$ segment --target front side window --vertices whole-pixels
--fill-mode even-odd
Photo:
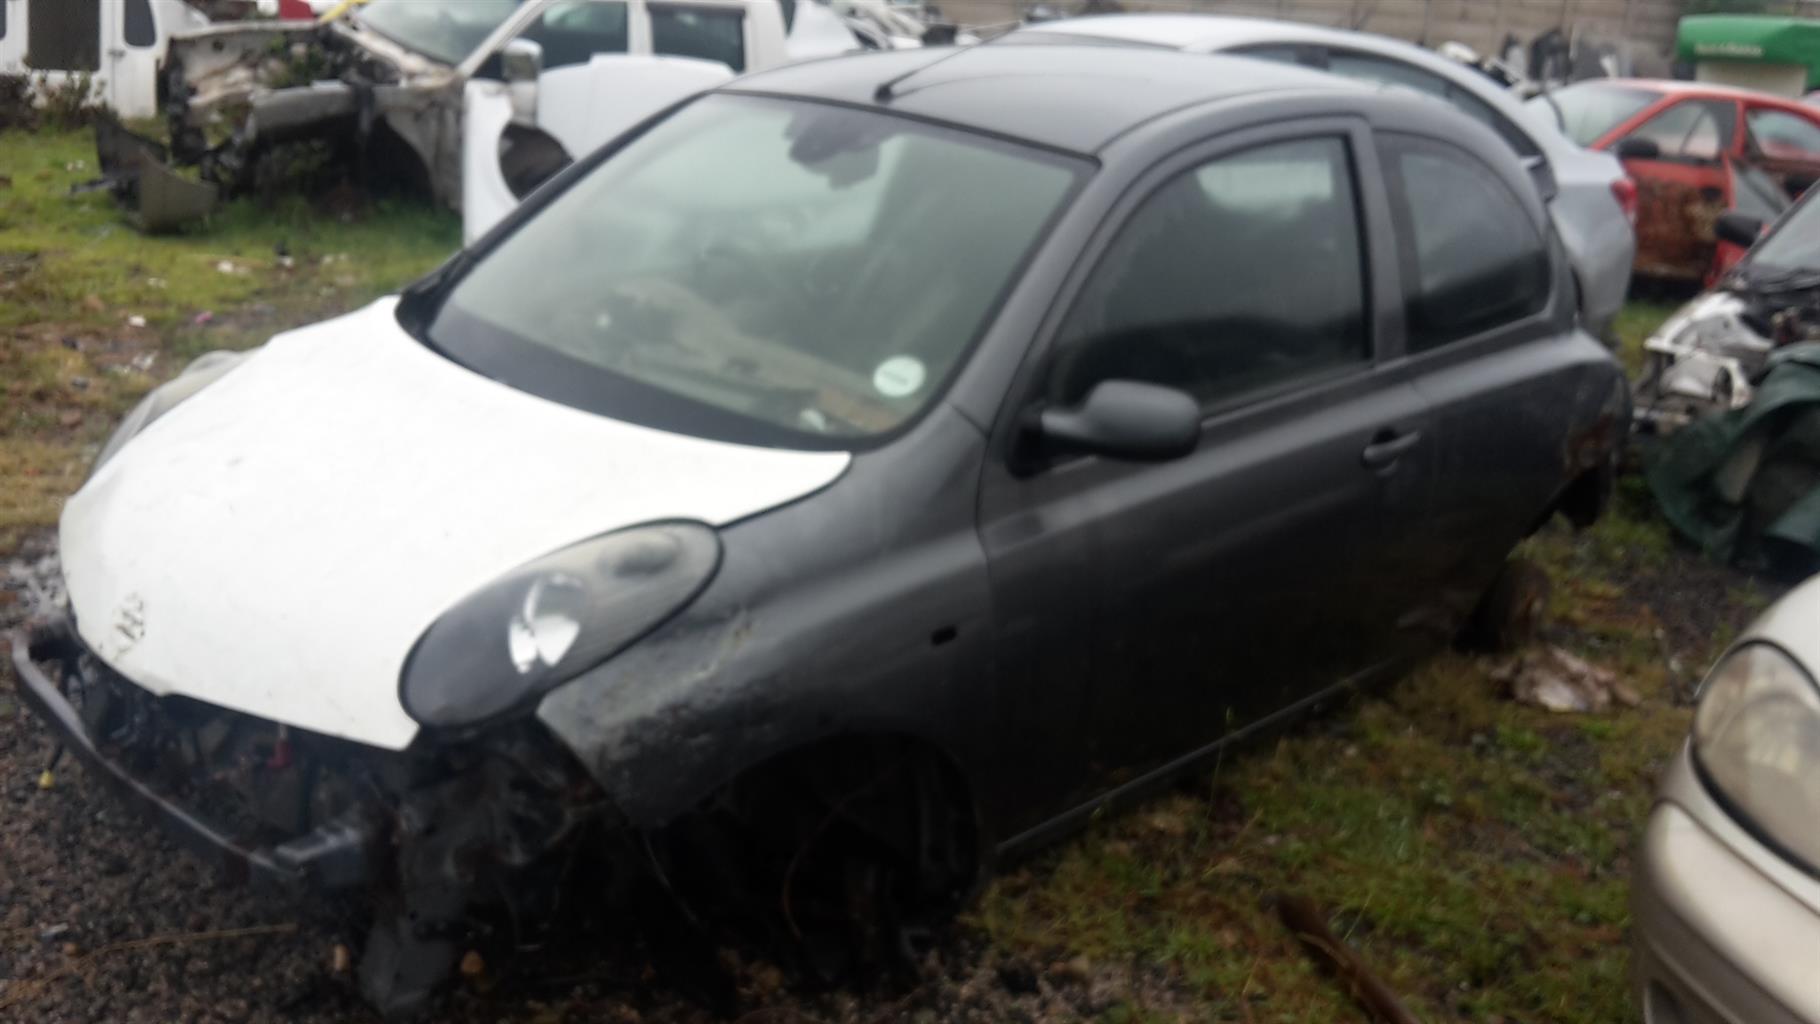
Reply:
[[[1729,146],[1736,121],[1736,109],[1734,104],[1722,101],[1686,100],[1669,107],[1652,117],[1629,136],[1655,143],[1664,159],[1706,162],[1716,161]]]
[[[1753,108],[1748,111],[1746,116],[1752,139],[1763,153],[1774,158],[1820,161],[1820,126],[1804,117],[1781,110],[1766,108]]]
[[[1518,198],[1490,168],[1455,146],[1397,135],[1386,139],[1383,149],[1401,244],[1409,351],[1424,351],[1523,319],[1545,308],[1553,272],[1544,237]]]
[[[1076,404],[1103,379],[1138,380],[1186,390],[1210,407],[1285,382],[1369,361],[1361,232],[1348,148],[1341,138],[1315,138],[1268,145],[1216,159],[1161,186],[1123,225],[1076,300],[1062,333],[1051,398],[1062,405]]]
[[[928,405],[961,363],[1084,171],[1076,161],[895,116],[828,105],[721,94],[699,100],[639,136],[575,182],[489,251],[455,284],[429,323],[427,341],[456,360],[534,394],[618,418],[727,440],[798,447],[845,447],[848,440],[890,432]]]
[[[1331,73],[1378,84],[1407,88],[1438,98],[1492,129],[1522,157],[1539,156],[1539,149],[1528,135],[1472,92],[1444,78],[1403,62],[1335,49],[1329,53],[1328,69]]]
[[[523,37],[538,43],[542,49],[543,65],[546,69],[585,64],[597,54],[625,53],[628,48],[628,15],[626,5],[618,0],[568,0],[551,8],[523,32]]]
[[[1545,109],[1547,116],[1556,121],[1567,136],[1580,146],[1590,146],[1643,111],[1660,98],[1660,93],[1642,88],[1586,82],[1547,92],[1528,101],[1530,106]]]
[[[649,7],[654,53],[722,62],[737,74],[745,69],[744,16],[740,10],[663,4],[654,4]]]

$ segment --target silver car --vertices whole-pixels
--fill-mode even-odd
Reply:
[[[1715,666],[1703,687],[1691,737],[1669,769],[1646,827],[1633,886],[1634,975],[1645,1020],[1651,1024],[1815,1024],[1820,1021],[1820,690],[1814,674],[1820,663],[1820,582],[1819,578],[1800,587],[1775,604]]]
[[[1348,77],[1408,88],[1440,98],[1492,128],[1516,150],[1538,185],[1569,258],[1580,294],[1583,320],[1588,330],[1611,343],[1611,326],[1627,295],[1635,249],[1636,186],[1615,157],[1583,148],[1564,135],[1552,121],[1525,107],[1517,98],[1481,74],[1423,48],[1389,37],[1260,18],[1183,14],[1138,14],[1087,17],[1032,24],[1003,36],[993,44],[1093,41],[1211,53],[1233,53],[1300,64]]]

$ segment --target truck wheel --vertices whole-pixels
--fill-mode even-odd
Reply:
[[[1546,571],[1528,559],[1514,557],[1507,560],[1473,612],[1461,634],[1461,646],[1471,650],[1492,653],[1503,653],[1520,648],[1536,637],[1547,606],[1551,587]]]

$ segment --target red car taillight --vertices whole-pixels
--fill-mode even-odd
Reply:
[[[1624,177],[1613,181],[1611,185],[1612,192],[1628,222],[1635,228],[1638,214],[1638,188],[1634,179]]]

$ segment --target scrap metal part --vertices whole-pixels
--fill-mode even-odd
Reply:
[[[1695,300],[1668,321],[1644,343],[1648,364],[1634,391],[1634,415],[1639,426],[1656,433],[1668,433],[1701,416],[1749,405],[1754,395],[1752,380],[1759,374],[1776,343],[1750,326],[1751,306],[1744,296],[1730,291],[1714,291]]]
[[[141,229],[151,233],[166,231],[208,216],[216,206],[219,192],[213,183],[186,179],[167,165],[167,150],[163,144],[130,131],[105,114],[96,120],[96,144],[103,182],[132,213]]]
[[[260,185],[262,161],[286,143],[321,141],[354,158],[346,167],[364,176],[385,176],[426,186],[433,199],[452,207],[459,203],[461,94],[455,70],[346,23],[269,22],[217,25],[171,38],[159,84],[171,142],[169,148],[105,120],[97,127],[97,146],[109,186],[148,231],[165,230],[207,215],[217,201],[247,193]],[[199,182],[174,172],[174,167],[197,167]]]

